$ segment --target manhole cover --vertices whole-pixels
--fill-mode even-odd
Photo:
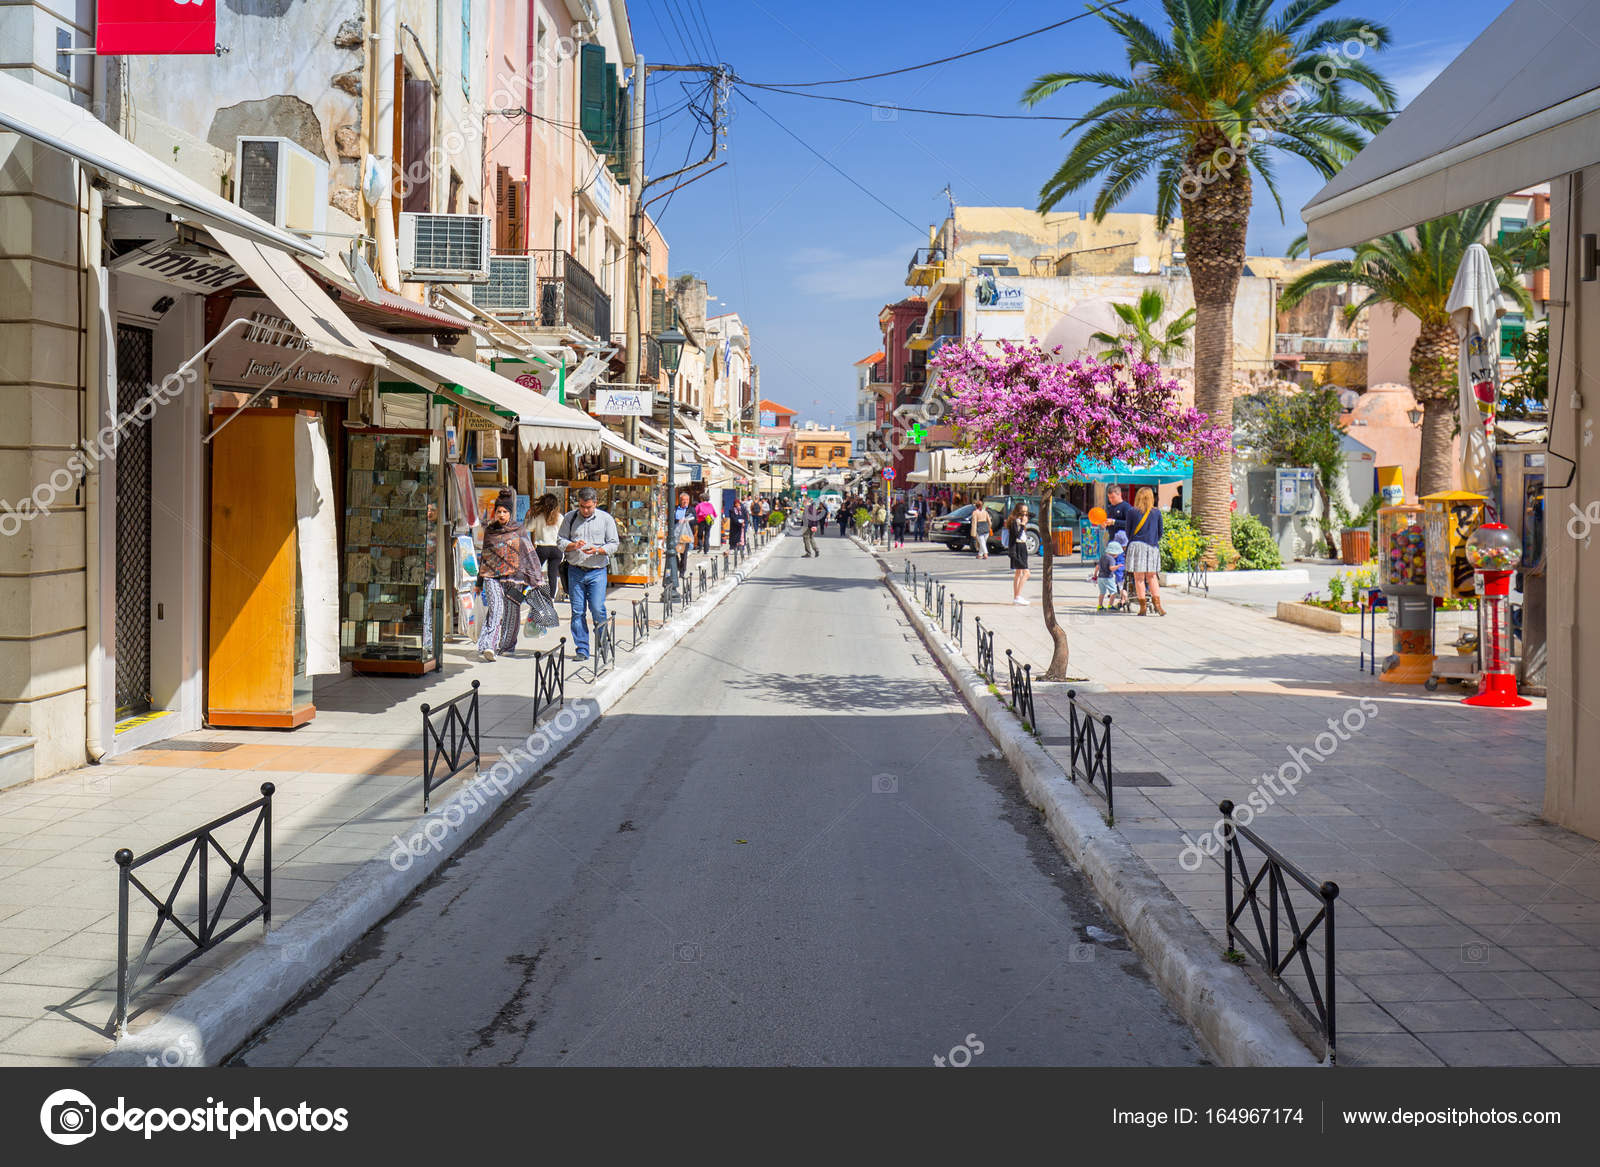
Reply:
[[[1161,772],[1126,772],[1118,770],[1114,772],[1114,784],[1119,787],[1171,787],[1171,782]]]
[[[159,742],[146,748],[156,750],[193,751],[200,752],[224,752],[238,747],[242,743],[207,741],[189,741],[172,739],[163,742]]]

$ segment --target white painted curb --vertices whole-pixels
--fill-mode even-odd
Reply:
[[[989,692],[988,682],[966,661],[884,561],[887,585],[1015,770],[1029,801],[1043,812],[1051,834],[1064,854],[1090,881],[1100,899],[1147,964],[1158,986],[1222,1064],[1230,1066],[1314,1066],[1320,1064],[1269,1001],[1241,971],[1223,962],[1218,945],[1123,837],[1105,823],[1100,806],[1078,789],[1000,698]]]
[[[530,735],[528,748],[480,773],[477,783],[462,775],[462,788],[397,834],[396,843],[348,875],[327,893],[165,1010],[159,1020],[123,1038],[95,1066],[214,1066],[230,1055],[327,970],[368,931],[384,919],[461,848],[558,755],[576,741],[779,545],[776,538],[689,606],[666,629],[659,629],[586,696],[569,701],[565,709],[544,718]],[[511,771],[497,782],[486,777],[502,764]],[[399,840],[422,845],[422,855],[406,851]],[[410,857],[402,869],[389,858]]]

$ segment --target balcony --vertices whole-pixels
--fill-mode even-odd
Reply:
[[[535,257],[538,322],[540,327],[573,331],[597,340],[610,338],[611,333],[611,307],[609,298],[589,271],[571,255],[563,251],[546,249],[528,252]]]
[[[1340,338],[1316,337],[1293,334],[1278,334],[1275,338],[1275,354],[1280,357],[1315,360],[1335,359],[1362,356],[1368,352],[1368,341],[1356,338]]]
[[[944,272],[946,260],[943,248],[922,248],[915,251],[908,265],[906,284],[912,287],[929,287],[942,278]]]
[[[926,327],[926,331],[913,332],[907,342],[907,347],[914,351],[926,351],[943,338],[962,336],[961,312],[954,310],[937,309]]]

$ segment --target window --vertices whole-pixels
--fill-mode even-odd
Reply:
[[[1513,341],[1525,334],[1526,324],[1525,317],[1518,312],[1502,316],[1500,323],[1500,355],[1502,359],[1514,359]]]
[[[1510,237],[1523,230],[1527,227],[1527,219],[1515,218],[1502,218],[1500,224],[1496,239],[1497,246],[1504,246]]]
[[[834,446],[831,450],[831,458],[836,460],[844,458],[846,453],[845,447],[841,446]]]
[[[462,177],[453,167],[450,172],[448,191],[448,199],[445,209],[445,213],[458,213],[459,199],[463,183]]]
[[[547,41],[548,31],[545,22],[541,19],[537,22],[536,41],[536,57],[532,64],[534,85],[534,112],[541,118],[545,116],[546,108],[547,73],[549,69]],[[542,121],[539,128],[543,129]]]
[[[471,58],[471,37],[472,9],[471,0],[461,0],[461,81],[463,93],[470,96]]]
[[[552,243],[552,248],[557,251],[564,250],[563,220],[559,214],[555,214],[554,217]]]
[[[808,446],[803,447],[802,456],[808,458],[816,458],[816,447],[808,445]]]

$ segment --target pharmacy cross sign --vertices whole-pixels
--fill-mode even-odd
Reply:
[[[928,431],[926,427],[920,421],[912,425],[908,433],[909,438],[913,444],[920,444],[927,435]]]

